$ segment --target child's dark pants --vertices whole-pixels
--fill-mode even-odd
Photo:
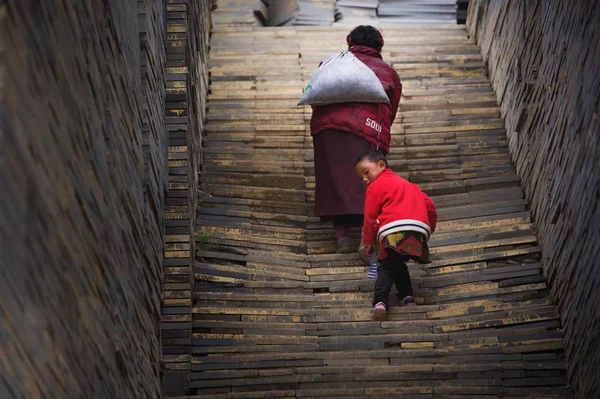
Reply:
[[[410,259],[409,256],[400,255],[395,250],[387,249],[388,256],[384,259],[379,261],[377,277],[375,288],[375,294],[373,302],[373,306],[381,301],[388,307],[389,296],[392,286],[395,282],[398,293],[399,300],[409,296],[413,295],[410,277],[406,263]]]

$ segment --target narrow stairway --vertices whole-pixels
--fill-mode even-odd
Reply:
[[[434,262],[428,265],[409,265],[418,305],[412,309],[393,306],[386,322],[371,322],[372,283],[356,254],[336,255],[333,228],[313,217],[314,179],[309,125],[311,108],[295,106],[319,61],[344,48],[346,29],[315,27],[297,28],[216,28],[211,39],[210,73],[211,77],[198,222],[199,235],[193,299],[193,357],[189,393],[208,398],[458,398],[566,398],[572,395],[567,386],[559,316],[548,294],[529,210],[510,158],[502,119],[477,46],[471,42],[462,26],[384,28],[384,60],[396,67],[404,86],[400,110],[392,130],[391,168],[419,186],[436,201],[441,219],[430,243]]]

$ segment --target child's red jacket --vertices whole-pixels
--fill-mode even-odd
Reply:
[[[390,169],[385,168],[380,175],[367,186],[364,214],[363,244],[374,246],[389,234],[401,231],[414,231],[422,233],[427,240],[434,231],[437,223],[437,212],[434,202],[415,185],[397,175]]]

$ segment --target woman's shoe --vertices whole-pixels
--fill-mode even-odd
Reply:
[[[340,254],[347,253],[351,253],[355,250],[352,244],[352,240],[345,240],[337,243],[337,246],[336,253]]]

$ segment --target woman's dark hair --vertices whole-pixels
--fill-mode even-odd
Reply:
[[[380,52],[383,45],[383,38],[379,30],[372,26],[368,25],[359,25],[353,29],[347,37],[348,46],[363,45],[374,49]]]
[[[388,167],[387,159],[385,155],[382,153],[378,151],[372,150],[367,150],[361,154],[357,157],[355,162],[355,166],[364,160],[367,160],[376,163],[382,160],[384,161],[386,167]]]

